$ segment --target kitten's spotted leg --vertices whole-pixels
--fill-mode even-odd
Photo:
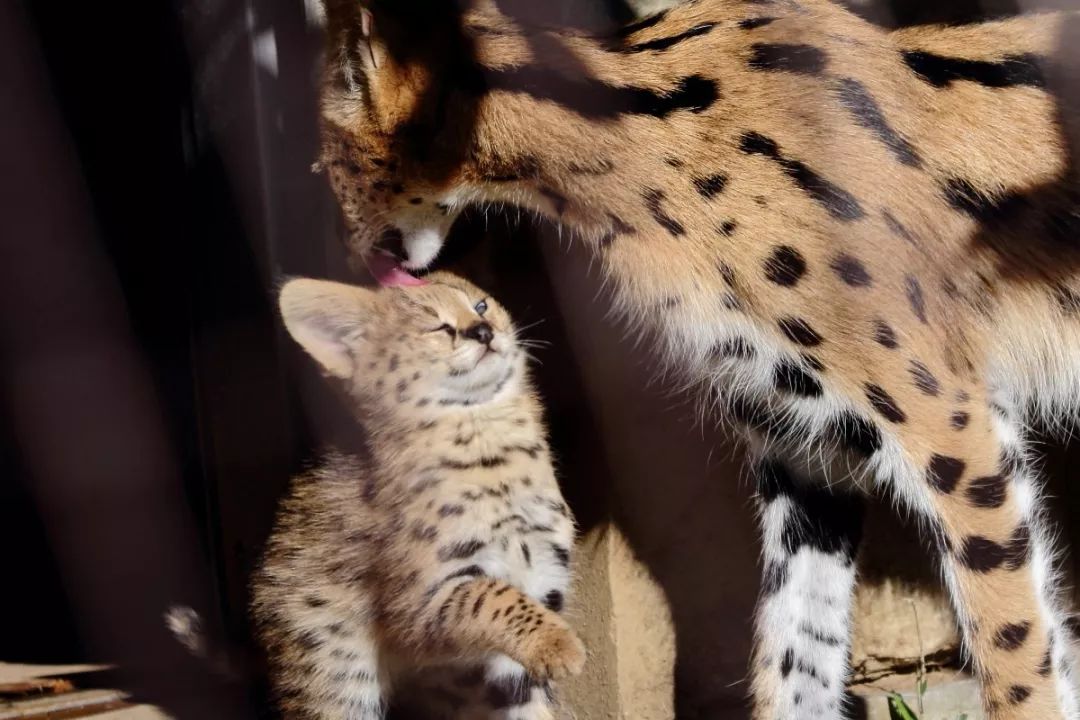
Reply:
[[[345,621],[338,621],[325,631],[315,628],[306,627],[295,631],[296,645],[269,657],[273,669],[274,691],[285,720],[307,720],[314,718],[329,720],[383,720],[386,714],[387,679],[379,668],[379,651],[374,638],[354,627],[351,633],[343,634],[335,629]]]
[[[580,672],[585,660],[585,648],[565,621],[557,614],[505,582],[484,576],[478,566],[469,566],[449,573],[435,582],[407,612],[413,626],[403,628],[406,639],[418,648],[470,656],[502,653],[519,662],[536,681],[556,680]]]
[[[829,491],[798,480],[778,458],[764,458],[756,467],[763,538],[764,581],[757,616],[755,657],[752,670],[752,687],[755,720],[838,720],[844,716],[842,704],[846,678],[850,636],[850,610],[855,577],[854,558],[861,533],[862,503],[858,497]]]

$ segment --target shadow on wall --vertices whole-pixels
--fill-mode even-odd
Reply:
[[[480,247],[468,252],[448,246],[448,265],[499,297],[521,327],[540,321],[525,334],[552,344],[539,353],[534,369],[547,411],[562,484],[584,532],[609,516],[615,520],[665,593],[674,620],[678,658],[675,671],[676,713],[679,718],[745,718],[747,714],[745,674],[750,650],[753,607],[758,585],[757,543],[749,485],[731,445],[718,430],[697,423],[693,404],[658,379],[647,341],[635,342],[623,325],[609,316],[610,306],[600,291],[600,274],[583,247],[561,244],[553,227],[502,226],[497,219]],[[461,239],[484,231],[466,223],[456,234]]]
[[[667,596],[675,626],[677,657],[675,672],[676,709],[678,718],[741,718],[746,716],[746,671],[751,641],[751,619],[758,586],[757,545],[750,486],[728,440],[712,426],[699,424],[693,403],[661,380],[647,340],[637,343],[620,322],[607,319],[611,308],[603,296],[597,302],[601,276],[580,245],[562,253],[555,242],[547,242],[546,263],[562,307],[573,354],[578,358],[590,406],[596,414],[605,452],[615,480],[611,492],[611,511],[642,562],[649,568]]]

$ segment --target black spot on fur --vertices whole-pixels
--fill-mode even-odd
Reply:
[[[787,678],[789,675],[794,665],[794,654],[792,648],[787,648],[783,655],[781,663],[780,670],[782,677]]]
[[[836,493],[823,489],[800,489],[791,495],[793,506],[782,533],[782,542],[787,553],[792,556],[805,546],[822,553],[839,555],[847,562],[853,561],[862,532],[862,500],[853,494]]]
[[[463,461],[447,458],[440,459],[440,467],[453,470],[465,470],[474,469],[479,467],[486,468],[491,468],[500,467],[506,464],[508,460],[504,457],[494,456],[482,456],[478,459],[473,461]]]
[[[732,289],[736,289],[736,278],[734,269],[724,261],[719,261],[717,266],[722,278],[727,286]]]
[[[940,493],[949,494],[954,491],[965,468],[965,463],[958,458],[936,454],[931,457],[927,470],[927,483]]]
[[[778,320],[778,326],[783,333],[788,339],[797,344],[808,347],[814,347],[820,345],[823,340],[819,333],[817,333],[807,321],[801,318],[789,317],[783,317]]]
[[[1052,647],[1048,646],[1048,647],[1037,670],[1038,675],[1042,677],[1048,677],[1053,669]]]
[[[1006,56],[1001,62],[993,62],[949,57],[925,51],[904,51],[903,60],[920,78],[936,87],[943,88],[956,81],[970,81],[989,87],[998,88],[1016,86],[1045,87],[1045,80],[1037,57],[1031,54]]]
[[[926,365],[917,360],[911,360],[909,367],[909,372],[912,377],[915,387],[920,390],[923,394],[933,397],[940,395],[941,390],[939,382]]]
[[[636,229],[622,220],[622,219],[612,213],[608,213],[608,218],[611,224],[611,228],[605,235],[600,238],[599,243],[602,248],[606,248],[610,246],[619,235],[636,234]]]
[[[845,642],[839,637],[814,628],[808,623],[804,623],[799,625],[798,632],[808,638],[814,643],[828,646],[829,647],[838,647]]]
[[[650,213],[659,225],[665,229],[673,236],[677,237],[685,234],[685,229],[680,222],[664,213],[661,207],[661,204],[665,196],[664,191],[657,189],[646,189],[643,194],[645,204]]]
[[[1010,570],[1016,570],[1026,565],[1029,559],[1030,553],[1030,529],[1027,525],[1022,523],[1014,531],[1006,547],[1007,554],[1006,559],[1007,568]]]
[[[986,225],[996,225],[1007,221],[1027,203],[1022,194],[1010,193],[995,196],[982,191],[965,179],[953,178],[946,181],[943,191],[946,200],[955,209],[965,213]]]
[[[1008,555],[1006,547],[982,536],[972,535],[965,539],[958,558],[961,564],[974,572],[986,573],[999,567],[1005,562]]]
[[[558,563],[564,567],[568,567],[570,562],[570,553],[568,549],[562,546],[552,544],[552,549]]]
[[[994,642],[997,647],[1004,650],[1012,651],[1017,649],[1022,646],[1028,636],[1031,626],[1031,622],[1026,621],[1018,623],[1012,623],[1006,624],[1000,627],[995,635]]]
[[[782,541],[787,554],[792,555],[805,546],[827,554],[840,554],[848,561],[853,559],[861,534],[862,512],[862,500],[855,495],[836,493],[826,489],[798,487],[781,463],[774,461],[765,461],[757,468],[758,492],[763,502],[768,503],[780,496],[787,497],[793,506],[783,531]]]
[[[895,349],[899,346],[895,333],[890,325],[881,319],[875,322],[875,341],[886,348]]]
[[[726,220],[717,229],[719,234],[725,237],[731,237],[737,227],[737,223],[733,220]]]
[[[744,153],[763,155],[775,161],[788,176],[805,192],[835,218],[847,221],[856,220],[864,216],[864,212],[854,196],[824,178],[801,162],[784,157],[775,141],[759,133],[750,131],[744,134],[740,140],[740,148]]]
[[[745,337],[737,336],[729,338],[714,345],[710,352],[710,356],[717,359],[723,359],[732,358],[745,360],[756,356],[756,350]]]
[[[902,423],[906,422],[906,415],[900,408],[892,397],[882,388],[876,384],[866,383],[864,386],[865,393],[868,400],[877,412],[878,412],[886,419],[894,423]]]
[[[714,28],[716,23],[708,22],[696,25],[685,31],[676,35],[656,39],[619,48],[620,53],[636,53],[648,51],[665,51],[678,44],[688,39],[704,35]]]
[[[966,428],[970,421],[970,416],[968,412],[958,410],[953,412],[950,417],[950,426],[955,430],[962,430]]]
[[[771,43],[756,43],[751,46],[751,54],[748,64],[752,69],[767,71],[781,71],[812,75],[817,75],[822,73],[827,63],[827,56],[824,51],[814,46],[803,44]]]
[[[762,501],[767,504],[779,497],[791,495],[795,492],[795,486],[785,467],[779,462],[767,460],[759,464],[756,471],[757,491]]]
[[[552,590],[544,596],[543,604],[549,609],[555,612],[561,612],[564,605],[564,597],[563,593],[557,590]]]
[[[492,155],[479,162],[480,171],[486,181],[498,183],[513,182],[536,179],[540,173],[540,162],[538,158],[532,155],[526,155],[508,158],[497,155]]]
[[[776,365],[774,371],[774,383],[780,391],[805,397],[819,397],[824,393],[820,382],[798,364],[789,360],[783,360]]]
[[[880,430],[869,420],[849,411],[841,414],[832,421],[832,431],[843,446],[866,457],[870,456],[881,448],[882,440]]]
[[[965,495],[972,506],[983,508],[996,508],[1004,504],[1007,496],[1007,480],[1001,475],[993,475],[978,478],[972,481],[965,490]]]
[[[911,275],[905,276],[905,293],[911,307],[917,318],[924,324],[928,322],[927,318],[924,295],[918,279]]]
[[[825,369],[825,365],[819,358],[809,353],[801,353],[800,356],[806,365],[816,372],[823,372]]]
[[[440,548],[438,552],[438,557],[440,561],[444,562],[463,559],[470,557],[487,545],[482,541],[474,539],[473,540],[457,542]]]
[[[1010,687],[1008,695],[1009,699],[1012,704],[1019,704],[1025,701],[1030,695],[1032,691],[1031,687],[1020,685],[1014,685]]]
[[[887,227],[892,234],[902,239],[911,245],[917,247],[918,243],[914,235],[896,218],[887,210],[882,210],[882,215]]]
[[[949,299],[956,300],[961,298],[961,294],[959,289],[955,282],[952,278],[947,277],[942,279],[941,284],[942,290]]]
[[[626,25],[619,29],[616,33],[618,37],[627,37],[640,31],[656,25],[663,21],[667,15],[668,11],[663,9],[663,11]]]
[[[755,18],[748,18],[739,22],[740,29],[749,30],[765,26],[775,21],[776,18],[772,17],[757,17]]]
[[[710,199],[723,191],[728,181],[728,176],[719,173],[703,177],[695,177],[692,182],[700,195],[706,199]]]
[[[787,287],[794,286],[806,272],[806,261],[798,250],[791,246],[783,245],[775,247],[765,262],[765,275],[767,279],[779,285]]]
[[[861,261],[857,258],[847,253],[840,253],[830,262],[830,267],[845,284],[855,287],[865,287],[872,284],[872,278]]]
[[[859,125],[872,131],[902,164],[914,167],[921,166],[921,160],[913,146],[890,126],[877,102],[862,83],[852,78],[842,78],[836,81],[836,91],[842,105],[846,107]]]
[[[623,115],[646,115],[658,118],[665,118],[681,109],[698,114],[711,107],[720,96],[716,80],[697,75],[680,78],[676,86],[669,90],[611,85],[592,77],[569,77],[555,69],[531,65],[506,68],[483,67],[482,72],[486,84],[483,89],[527,94],[537,100],[555,103],[570,111],[592,120],[614,120]]]

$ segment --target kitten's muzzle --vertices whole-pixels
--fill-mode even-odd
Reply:
[[[466,328],[461,334],[465,337],[489,346],[494,337],[494,332],[490,324],[484,321],[480,321]]]

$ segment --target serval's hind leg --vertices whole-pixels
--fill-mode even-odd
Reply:
[[[1025,460],[1019,428],[1004,409],[991,410],[988,401],[972,398],[969,409],[941,419],[941,429],[896,423],[906,467],[888,477],[898,495],[921,516],[940,543],[944,575],[977,676],[981,682],[984,706],[989,720],[1035,720],[1078,717],[1063,617],[1055,596],[1056,579],[1052,569],[1052,551],[1041,514],[1031,469]]]
[[[763,537],[763,586],[758,608],[752,687],[755,720],[838,720],[845,717],[843,703],[850,639],[850,615],[855,576],[855,556],[862,529],[862,501],[857,496],[829,489],[778,457],[762,457],[756,466],[760,519]]]

